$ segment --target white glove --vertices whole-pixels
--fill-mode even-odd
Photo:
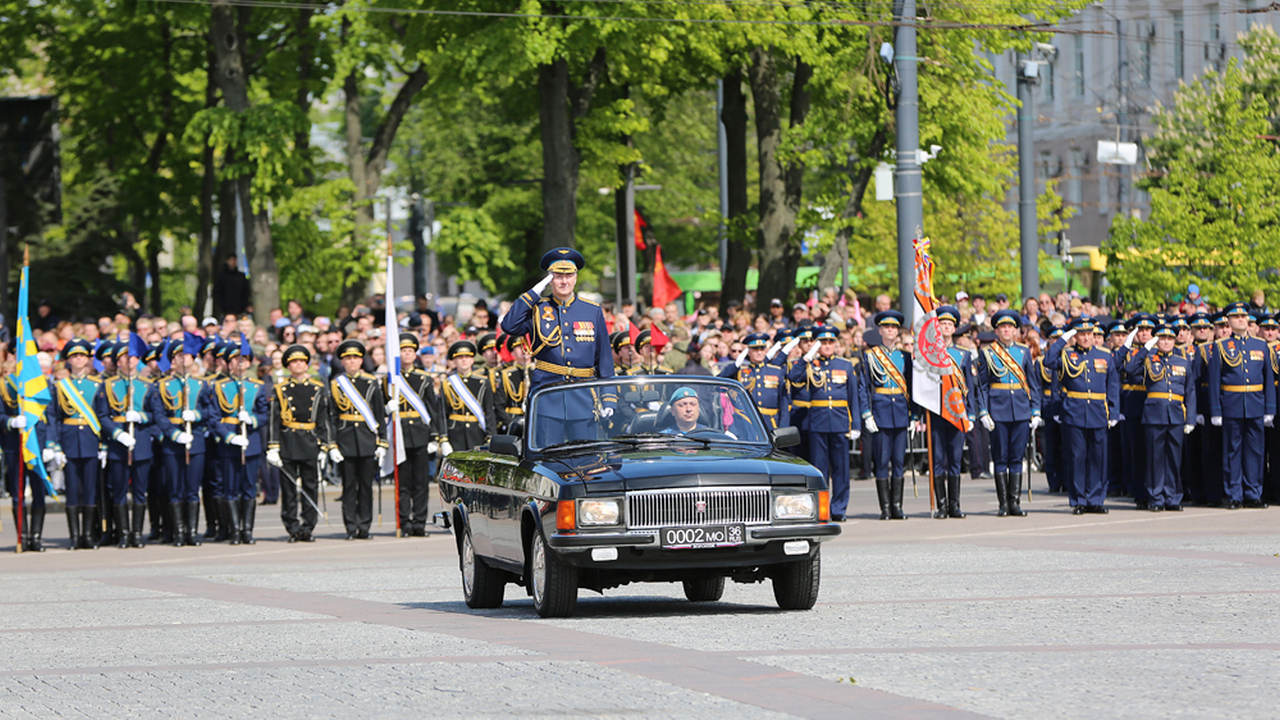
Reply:
[[[1136,328],[1129,332],[1124,341],[1123,346],[1126,348],[1131,348],[1133,344],[1134,339],[1139,329]]]
[[[121,433],[117,439],[126,449],[133,449],[136,445],[136,440],[133,435],[126,433]]]
[[[441,457],[447,457],[453,453],[454,451],[451,444],[448,440],[443,440],[440,445],[440,449]]]
[[[647,404],[650,411],[656,412],[660,410],[663,404],[659,401],[653,401]]]
[[[432,455],[438,454],[440,447],[439,443],[435,441],[429,441],[427,448],[429,454]]]
[[[277,468],[282,467],[282,460],[280,456],[279,449],[275,448],[267,449],[265,456],[268,464]]]
[[[1274,426],[1275,415],[1264,415],[1263,419],[1264,423],[1264,427],[1270,428]]]
[[[1200,425],[1204,425],[1205,421],[1205,416],[1202,414],[1197,414],[1195,420],[1196,424]]]
[[[194,438],[192,434],[184,431],[178,433],[175,437],[174,441],[178,444],[189,446],[192,444]]]
[[[1144,343],[1144,348],[1149,351],[1153,349],[1157,342],[1157,338],[1153,338]]]
[[[228,443],[234,446],[245,448],[248,446],[249,442],[248,437],[237,434],[235,434],[230,437]]]
[[[134,410],[130,410],[125,413],[125,422],[132,423],[141,423],[143,421],[142,414]]]
[[[1065,343],[1069,343],[1073,337],[1077,334],[1078,330],[1076,329],[1071,329],[1064,332],[1061,338]]]
[[[752,350],[744,348],[742,352],[738,353],[738,357],[733,361],[733,364],[739,367],[741,367],[747,363],[747,354]]]
[[[781,342],[775,342],[766,352],[766,359],[772,360],[774,357],[783,346]]]
[[[241,409],[238,414],[237,417],[240,423],[246,424],[250,424],[253,422],[253,418],[247,410]]]
[[[869,433],[874,434],[879,432],[879,429],[873,417],[868,417],[863,420],[863,428]]]
[[[42,461],[47,464],[51,462],[54,458],[57,452],[52,448],[46,448],[42,450]]]
[[[804,358],[805,362],[812,362],[817,355],[820,348],[820,344],[815,343],[811,349],[805,354]]]
[[[18,415],[8,419],[7,424],[10,429],[19,430],[27,429],[27,418],[23,415]]]
[[[1211,424],[1215,427],[1221,427],[1223,422],[1222,416],[1213,416],[1210,420]]]
[[[783,346],[782,351],[785,355],[789,355],[801,341],[801,337],[793,337],[787,344]]]
[[[533,287],[532,292],[536,295],[541,295],[542,293],[550,283],[553,278],[553,273],[548,273],[545,278],[540,281]]]
[[[1108,420],[1107,422],[1107,426],[1108,428],[1112,428],[1121,423],[1120,422],[1119,420]]]
[[[1127,418],[1126,418],[1125,414],[1121,413],[1118,416],[1118,421],[1122,421],[1120,422],[1126,421]]]
[[[380,446],[375,449],[375,457],[376,461],[380,466],[384,460],[387,453],[387,449]]]
[[[100,449],[97,454],[98,459],[100,463],[100,466],[105,468],[107,461],[107,451],[104,449]]]
[[[319,470],[323,472],[327,465],[328,458],[328,454],[322,450],[318,453],[317,461]]]
[[[1188,424],[1184,426],[1184,434],[1188,434],[1192,433],[1195,429],[1195,424]]]
[[[53,464],[54,469],[64,468],[67,464],[67,456],[61,451],[55,453]]]
[[[183,422],[194,422],[198,421],[198,413],[193,410],[184,410],[181,415]]]
[[[340,450],[335,447],[329,451],[329,457],[335,464],[340,463],[344,461],[344,457],[340,451]]]
[[[980,419],[982,424],[989,432],[995,430],[995,424],[993,419],[988,415],[983,415]]]
[[[1060,416],[1055,415],[1053,418],[1055,422],[1060,422]]]
[[[850,441],[856,441],[860,438],[861,434],[861,430],[851,430],[847,435]]]
[[[600,412],[600,416],[604,418],[611,418],[614,414],[614,408],[606,406],[601,408]]]
[[[1030,420],[1030,429],[1034,431],[1035,430],[1043,426],[1043,419],[1039,416],[1033,416]]]

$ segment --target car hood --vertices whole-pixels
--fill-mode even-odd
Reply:
[[[821,481],[821,475],[813,466],[789,454],[752,447],[672,448],[668,445],[654,447],[622,448],[543,458],[542,463],[566,481],[576,480],[585,484],[587,494],[614,494],[628,491],[680,487],[703,487],[757,485],[779,485],[806,486],[814,479]]]

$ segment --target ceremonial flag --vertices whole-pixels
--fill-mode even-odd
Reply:
[[[965,433],[971,428],[965,406],[963,388],[968,381],[960,376],[960,370],[949,354],[938,326],[936,311],[940,304],[934,294],[933,287],[934,266],[929,253],[930,241],[927,237],[914,239],[915,259],[914,309],[915,322],[916,350],[914,354],[912,399],[917,404],[942,417]]]
[[[653,307],[662,308],[668,303],[678,298],[681,294],[682,290],[666,269],[662,258],[660,245],[655,245],[655,259],[653,285]]]
[[[660,353],[662,349],[669,343],[669,338],[656,323],[651,325],[650,330],[651,334],[650,341],[655,353]]]
[[[634,240],[636,248],[642,250],[648,249],[643,236],[643,229],[648,226],[638,210],[634,210]]]
[[[401,377],[402,373],[399,345],[399,328],[395,304],[394,277],[394,261],[392,253],[389,247],[386,259],[386,276],[384,329],[385,351],[389,387],[391,391],[391,402],[392,412],[387,424],[388,441],[391,451],[384,457],[383,466],[380,471],[383,476],[392,474],[398,465],[406,460],[406,452],[403,437],[403,430],[400,420],[400,382],[396,379]]]
[[[51,399],[48,382],[38,362],[36,345],[32,335],[28,314],[28,268],[24,260],[21,276],[18,300],[18,322],[16,363],[15,374],[19,407],[26,420],[26,429],[21,431],[22,456],[25,464],[44,482],[48,496],[56,495],[43,462],[35,426],[40,422]],[[19,486],[19,495],[24,490]],[[15,502],[21,502],[21,496]]]

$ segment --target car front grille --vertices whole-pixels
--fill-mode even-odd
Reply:
[[[685,490],[634,491],[627,494],[627,524],[630,529],[653,529],[672,526],[716,525],[729,523],[766,524],[770,522],[770,490],[766,488],[725,488],[709,489],[701,488]]]

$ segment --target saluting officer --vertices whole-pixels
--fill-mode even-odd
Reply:
[[[228,342],[220,349],[220,357],[227,363],[228,375],[212,383],[200,411],[218,439],[217,460],[222,467],[221,521],[226,529],[226,536],[230,545],[254,544],[253,532],[255,521],[258,472],[263,453],[261,437],[258,430],[269,421],[269,395],[262,381],[245,375],[252,361],[252,349],[242,334],[238,342]]]
[[[897,346],[903,315],[894,309],[877,313],[873,320],[879,330],[882,344],[868,348],[864,356],[860,387],[861,413],[862,424],[872,436],[876,483],[883,519],[907,519],[902,510],[905,456],[911,412],[910,389],[912,370],[912,357]]]
[[[1026,345],[1013,341],[1020,325],[1020,317],[1016,311],[1005,309],[991,317],[997,340],[983,348],[978,366],[979,419],[990,433],[997,495],[999,506],[997,516],[1023,516],[1027,514],[1019,507],[1022,478],[1021,468],[1031,430],[1042,426],[1040,403],[1040,380],[1032,367],[1030,350]]]
[[[781,364],[786,370],[788,379],[791,384],[789,388],[792,424],[799,429],[801,436],[801,443],[794,448],[796,455],[811,462],[810,449],[811,444],[808,434],[806,418],[810,404],[808,383],[795,381],[797,369],[808,365],[804,358],[814,350],[814,325],[806,324],[791,331],[791,337],[775,357],[773,362]]]
[[[1125,348],[1121,367],[1120,426],[1122,431],[1123,467],[1121,478],[1125,485],[1125,491],[1132,495],[1138,509],[1147,509],[1149,501],[1146,495],[1146,488],[1149,482],[1144,430],[1141,418],[1145,401],[1145,387],[1141,375],[1141,365],[1133,374],[1127,371],[1140,348],[1150,341],[1155,327],[1155,318],[1148,313],[1140,313],[1129,319],[1127,326],[1129,331],[1124,344]]]
[[[49,424],[48,449],[52,449],[63,464],[65,487],[65,503],[71,549],[97,549],[99,540],[97,509],[98,482],[100,466],[98,457],[101,425],[94,409],[102,380],[91,373],[91,349],[87,340],[77,338],[67,343],[61,353],[70,370],[69,377],[57,381],[52,387],[52,400],[46,414]]]
[[[1104,482],[1103,467],[1105,460],[1106,430],[1118,423],[1119,403],[1119,372],[1113,354],[1096,346],[1095,321],[1083,316],[1073,322],[1071,328],[1049,346],[1045,356],[1045,364],[1057,376],[1061,391],[1060,417],[1069,498],[1073,514],[1093,513],[1105,514],[1106,488]],[[1067,346],[1074,338],[1074,347]]]
[[[832,519],[838,522],[846,518],[849,493],[849,441],[860,437],[862,413],[856,374],[849,361],[836,355],[838,333],[833,326],[821,326],[816,332],[818,341],[803,359],[792,366],[790,379],[792,387],[800,387],[809,399],[809,407],[803,421],[808,434],[810,462],[827,478],[831,494],[830,511]],[[882,516],[887,512],[882,498]],[[899,500],[898,515],[902,513]]]
[[[1183,438],[1195,428],[1196,400],[1195,364],[1175,348],[1177,332],[1172,323],[1157,327],[1153,339],[1144,344],[1130,359],[1126,372],[1130,378],[1140,377],[1146,389],[1146,398],[1141,420],[1145,428],[1145,446],[1147,451],[1148,483],[1147,487],[1148,509],[1153,512],[1182,510],[1182,491],[1180,478]]]
[[[329,382],[332,443],[329,450],[332,461],[341,465],[343,517],[348,539],[369,539],[369,531],[372,521],[372,488],[374,480],[378,475],[387,444],[380,431],[385,425],[385,402],[378,378],[362,371],[366,348],[359,340],[349,339],[339,344],[337,353],[344,371]]]
[[[399,466],[399,527],[405,536],[425,537],[425,527],[428,516],[430,461],[432,455],[438,454],[441,441],[445,439],[443,411],[430,375],[413,365],[420,344],[416,333],[402,332],[399,337],[402,372],[398,381],[400,422],[396,432],[402,432],[406,458]],[[389,378],[385,392],[389,399],[394,397],[396,389],[391,387]]]
[[[173,544],[177,547],[202,544],[195,530],[199,520],[200,501],[199,494],[206,458],[205,420],[199,410],[207,400],[202,397],[209,392],[207,382],[193,374],[203,340],[187,332],[183,342],[172,341],[166,349],[172,372],[159,378],[156,383],[161,401],[173,427],[168,435],[162,437],[160,459],[170,502],[169,511],[173,529]]]
[[[1231,329],[1231,335],[1218,340],[1210,358],[1208,396],[1211,425],[1223,428],[1224,482],[1223,506],[1233,509],[1241,507],[1262,508],[1268,505],[1261,500],[1263,461],[1263,428],[1272,424],[1276,410],[1274,390],[1274,374],[1267,344],[1263,340],[1246,335],[1249,319],[1247,304],[1237,301],[1223,310]]]
[[[965,518],[960,506],[961,461],[963,454],[966,428],[958,427],[941,415],[931,414],[932,445],[934,449],[933,482],[936,505],[934,518]],[[951,372],[956,378],[965,418],[970,427],[976,420],[976,394],[972,390],[976,377],[971,354],[966,350],[954,345],[953,337],[961,316],[957,307],[945,305],[938,308],[936,312],[938,327],[951,363]],[[948,403],[951,399],[944,397],[941,402]]]
[[[470,341],[461,340],[452,344],[448,351],[448,359],[454,363],[454,370],[449,373],[441,387],[445,417],[446,436],[442,443],[442,452],[445,457],[453,452],[469,450],[481,446],[492,433],[496,423],[495,401],[486,377],[473,371],[476,348]]]
[[[313,533],[319,517],[319,471],[327,457],[332,435],[330,428],[330,396],[324,384],[310,375],[311,353],[305,345],[295,344],[285,349],[281,360],[290,376],[275,385],[270,398],[266,461],[281,470],[285,480],[281,484],[281,518],[290,542],[314,542]]]
[[[765,362],[765,354],[769,345],[769,336],[764,333],[750,333],[744,340],[746,348],[733,363],[726,365],[719,377],[733,379],[742,384],[770,428],[775,429],[790,425],[788,390],[789,383],[781,368]]]

